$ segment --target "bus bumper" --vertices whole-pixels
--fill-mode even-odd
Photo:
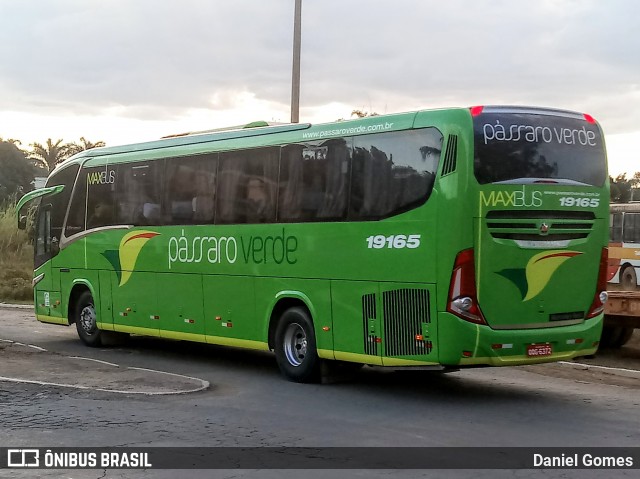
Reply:
[[[446,366],[500,366],[533,364],[566,360],[594,354],[598,347],[602,330],[603,314],[578,324],[569,326],[531,329],[494,330],[488,326],[471,323],[460,319],[450,313],[442,312],[439,316],[438,342],[439,346],[439,363]]]

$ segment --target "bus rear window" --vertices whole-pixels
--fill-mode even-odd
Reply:
[[[534,110],[522,113],[505,111],[494,112],[488,111],[474,117],[474,136],[475,142],[474,169],[476,178],[480,184],[497,183],[520,183],[547,182],[566,184],[602,186],[607,177],[606,162],[602,136],[597,124],[588,122],[579,115],[538,112]]]

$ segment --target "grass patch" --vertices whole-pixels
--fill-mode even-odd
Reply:
[[[21,302],[32,301],[33,295],[32,281],[33,271],[33,247],[29,240],[27,230],[18,230],[17,225],[17,217],[14,203],[10,202],[0,207],[0,301],[6,302],[17,301]]]

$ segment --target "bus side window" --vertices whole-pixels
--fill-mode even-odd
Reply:
[[[115,183],[117,176],[116,167],[112,165],[108,165],[86,169],[88,177],[87,182],[87,229],[103,227],[115,224],[116,219],[115,210]]]
[[[443,134],[436,128],[423,129],[356,136],[354,139],[349,218],[355,220],[375,220],[403,212],[426,201],[430,195],[433,187],[442,149]]]
[[[119,165],[119,177],[116,183],[118,210],[118,224],[146,225],[162,225],[162,197],[164,160]]]
[[[625,213],[624,218],[623,241],[627,243],[640,243],[640,213]]]
[[[302,181],[303,169],[302,161],[303,155],[303,145],[288,145],[282,148],[281,156],[280,175],[279,193],[278,198],[278,217],[279,221],[291,221],[289,222],[301,221],[302,213],[302,193],[303,185]]]
[[[57,254],[62,235],[64,221],[71,197],[79,167],[77,164],[65,168],[60,167],[56,169],[56,173],[51,176],[47,182],[47,186],[64,185],[64,190],[60,193],[50,197],[51,207],[51,229],[52,253]]]
[[[622,237],[623,217],[622,213],[612,213],[610,217],[610,238],[611,242],[619,243],[622,242]]]
[[[261,148],[228,152],[221,155],[219,172],[216,217],[216,223],[225,224],[260,223],[267,223],[274,222],[276,217],[276,185],[278,174],[279,148],[267,147]]]
[[[36,257],[43,257],[51,252],[51,204],[42,204],[40,207],[36,225],[35,254]]]
[[[351,156],[347,139],[339,138],[318,143],[299,145],[288,145],[283,148],[280,178],[280,189],[278,209],[278,220],[288,222],[331,221],[344,220],[346,215]]]
[[[70,237],[78,233],[83,232],[86,228],[86,210],[87,184],[88,178],[86,169],[82,169],[79,174],[74,188],[68,213],[65,226],[65,237]]]
[[[166,176],[168,181],[165,191],[166,219],[165,223],[174,225],[187,224],[210,224],[214,223],[216,187],[216,181],[218,154],[212,154],[170,159],[167,162]]]

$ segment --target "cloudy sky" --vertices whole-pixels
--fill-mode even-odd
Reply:
[[[640,171],[640,1],[630,0],[302,0],[301,122],[324,122],[349,117],[353,109],[388,113],[438,107],[484,104],[512,104],[556,107],[586,112],[598,119],[606,134],[611,174]],[[50,138],[76,142],[81,136],[112,145],[154,139],[169,134],[241,124],[257,120],[289,122],[294,0],[0,0],[0,137],[19,139],[25,145]]]

